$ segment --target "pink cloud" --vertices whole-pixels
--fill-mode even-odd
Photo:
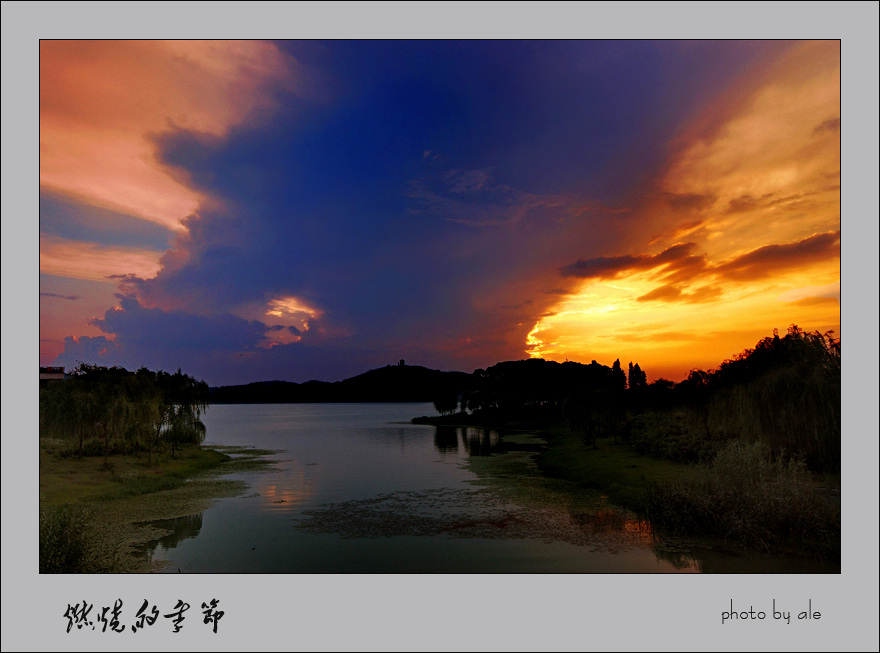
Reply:
[[[158,162],[153,136],[177,128],[223,137],[234,126],[259,119],[274,108],[273,89],[295,83],[296,62],[268,42],[164,41],[46,41],[40,41],[40,186],[90,203],[116,210],[180,230],[182,219],[193,213],[204,199],[178,171],[173,171]]]
[[[104,281],[113,275],[135,274],[142,278],[154,277],[159,270],[161,253],[156,251],[129,247],[107,246],[91,243],[64,239],[40,233],[40,273],[62,277],[100,281]]]

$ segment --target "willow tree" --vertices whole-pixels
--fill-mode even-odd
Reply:
[[[171,444],[173,457],[181,444],[202,444],[206,431],[200,417],[207,410],[208,396],[208,384],[183,373],[179,369],[173,374],[162,372],[157,373],[157,381],[163,397],[164,410],[163,437]]]
[[[82,364],[70,376],[69,380],[50,385],[40,391],[40,418],[41,434],[77,440],[79,453],[83,454],[86,437],[101,440],[105,456],[114,450],[137,451],[146,449],[149,461],[153,451],[167,441],[174,456],[181,444],[201,444],[206,430],[200,419],[207,407],[208,389],[206,384],[178,371],[174,374],[155,372],[142,368],[134,373],[119,367],[111,368]]]

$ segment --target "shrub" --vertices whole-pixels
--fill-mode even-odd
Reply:
[[[654,526],[676,532],[717,536],[741,546],[759,548],[769,551],[794,548],[824,556],[839,556],[840,542],[840,509],[825,502],[818,494],[804,463],[798,460],[771,457],[769,448],[764,444],[733,441],[722,449],[711,464],[705,465],[702,473],[693,479],[654,485],[649,490],[647,511]]]
[[[39,522],[39,573],[81,573],[88,570],[90,554],[90,544],[88,534],[89,512],[68,504],[41,510]]]
[[[627,439],[634,448],[641,453],[682,463],[710,462],[727,438],[721,435],[707,437],[699,415],[692,409],[680,407],[673,410],[664,411],[656,410],[633,416],[629,424]]]

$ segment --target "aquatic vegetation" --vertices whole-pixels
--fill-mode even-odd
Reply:
[[[547,502],[540,506],[511,503],[490,487],[475,490],[442,488],[437,490],[404,491],[385,494],[372,498],[335,503],[304,512],[297,525],[300,530],[313,533],[335,533],[345,538],[373,538],[403,536],[445,536],[453,538],[512,539],[534,539],[552,542],[564,542],[597,550],[615,551],[638,546],[649,546],[652,540],[650,528],[624,511],[606,508],[597,512],[573,513],[564,507]]]

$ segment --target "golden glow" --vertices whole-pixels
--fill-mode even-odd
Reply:
[[[297,342],[302,339],[301,334],[310,330],[312,325],[311,321],[320,319],[324,315],[322,311],[304,300],[294,296],[282,296],[263,302],[254,302],[238,306],[234,313],[248,320],[256,320],[275,328],[267,332],[262,345],[267,348]]]
[[[527,353],[532,357],[544,357],[549,352],[545,352],[544,347],[545,344],[543,340],[537,337],[545,328],[540,321],[530,332],[527,337]]]
[[[314,494],[311,481],[303,466],[296,461],[291,461],[292,469],[286,470],[282,483],[268,483],[255,485],[253,489],[259,496],[260,500],[269,509],[285,512],[292,510],[304,502]],[[277,479],[276,474],[272,477]]]
[[[628,278],[633,290],[629,293],[600,282],[586,282],[576,295],[560,304],[558,314],[541,319],[531,334],[540,333],[542,338],[530,337],[528,353],[532,356],[556,360],[578,360],[585,363],[592,359],[609,366],[618,357],[625,366],[630,361],[638,362],[652,380],[661,377],[679,381],[694,367],[713,368],[726,359],[753,345],[776,327],[783,331],[793,322],[810,329],[839,331],[840,306],[837,299],[827,297],[811,302],[814,291],[796,288],[796,275],[768,284],[742,284],[727,288],[722,300],[704,303],[638,302],[639,295],[653,285],[641,275]],[[580,308],[591,300],[599,303],[598,310],[590,311]],[[801,300],[785,301],[787,293],[790,297],[800,296]],[[832,278],[837,269],[827,271]],[[615,310],[606,310],[613,303]]]
[[[268,301],[268,309],[265,314],[266,316],[283,318],[286,317],[297,317],[304,314],[311,318],[318,318],[322,315],[319,310],[310,306],[300,299],[293,296],[288,296]],[[308,328],[306,322],[303,322],[304,328]]]
[[[699,216],[703,220],[697,236],[702,236],[703,250],[715,260],[739,254],[770,243],[793,241],[815,233],[839,229],[840,121],[840,73],[839,42],[812,42],[796,46],[771,68],[773,77],[763,77],[758,85],[734,92],[725,100],[733,103],[741,96],[738,110],[718,126],[710,136],[696,129],[682,137],[683,146],[662,180],[662,190],[670,195],[706,197],[709,202]]]
[[[561,360],[638,362],[651,379],[663,377],[678,381],[693,367],[712,368],[773,332],[794,323],[807,330],[840,331],[839,280],[840,176],[840,63],[838,42],[796,44],[763,75],[734,90],[679,137],[677,151],[656,183],[657,191],[639,207],[623,250],[608,257],[620,264],[611,269],[606,261],[590,261],[574,273],[582,276],[570,293],[535,324],[525,343],[530,356]],[[658,256],[675,245],[687,250],[670,261]]]

